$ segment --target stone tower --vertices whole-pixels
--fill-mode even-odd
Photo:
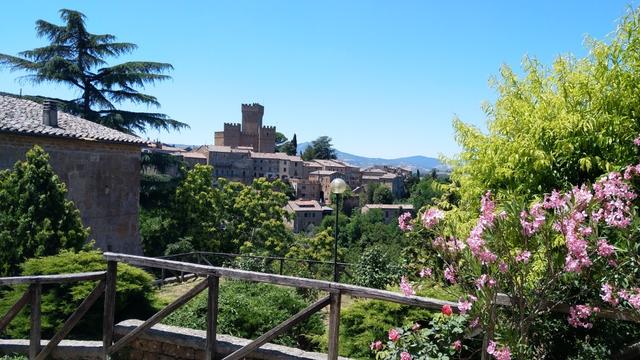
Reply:
[[[276,128],[273,126],[263,126],[262,121],[264,113],[264,107],[257,103],[251,104],[241,104],[242,120],[241,124],[224,123],[224,131],[216,132],[214,144],[217,145],[229,146],[233,148],[240,147],[252,147],[253,151],[260,152],[271,153],[275,152],[275,140]]]

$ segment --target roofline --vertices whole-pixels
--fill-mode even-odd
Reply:
[[[128,145],[133,145],[141,147],[151,144],[143,140],[139,142],[127,141],[121,141],[100,139],[90,138],[86,138],[73,136],[69,136],[49,134],[45,134],[29,132],[19,131],[13,131],[5,129],[0,129],[0,133],[3,133],[28,137],[56,138],[57,139],[68,139],[72,140],[85,141],[97,143],[102,143]]]

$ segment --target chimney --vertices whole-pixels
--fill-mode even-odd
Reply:
[[[48,126],[57,127],[58,123],[57,105],[54,101],[46,100],[43,103],[43,116],[42,120],[44,125]]]

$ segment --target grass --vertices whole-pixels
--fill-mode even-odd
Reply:
[[[167,305],[175,300],[187,292],[204,279],[200,278],[192,278],[182,283],[178,283],[166,284],[164,286],[157,290],[156,294],[159,302],[159,305],[163,307]]]

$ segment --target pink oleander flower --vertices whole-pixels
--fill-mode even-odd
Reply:
[[[451,346],[455,351],[460,351],[462,348],[462,344],[460,340],[457,340],[453,342]]]
[[[627,300],[632,307],[637,310],[640,310],[640,289],[635,288],[635,294],[629,296]]]
[[[624,290],[619,290],[617,294],[619,298],[623,299],[628,301],[630,296],[630,295],[627,291],[623,289]]]
[[[443,211],[436,208],[431,208],[426,211],[425,212],[422,217],[422,222],[424,226],[424,227],[429,228],[429,229],[434,227],[440,220],[444,219],[445,215]]]
[[[398,217],[398,221],[400,229],[403,231],[411,231],[413,228],[412,223],[411,225],[412,216],[410,212],[405,212]]]
[[[501,262],[498,266],[499,271],[502,273],[506,273],[508,270],[508,266],[505,262]]]
[[[614,254],[615,254],[615,248],[611,245],[604,239],[601,239],[597,241],[597,247],[598,245],[597,251],[598,255],[605,257],[608,257]]]
[[[458,302],[458,308],[460,312],[460,314],[464,315],[465,314],[472,308],[473,303],[467,300],[460,298]]]
[[[416,323],[413,324],[411,328],[412,331],[416,331],[420,329],[421,328],[420,324],[416,322]]]
[[[610,284],[606,283],[602,285],[601,290],[601,298],[606,302],[614,306],[617,306],[619,301],[615,297],[614,293],[614,289]]]
[[[495,208],[496,208],[495,204],[491,198],[491,191],[487,191],[481,198],[481,214],[479,219],[479,223],[488,228],[492,227],[495,219]]]
[[[397,329],[393,328],[388,331],[388,339],[394,342],[398,341],[400,338],[400,334]]]
[[[489,341],[489,343],[487,349],[487,353],[491,355],[497,360],[509,360],[511,359],[511,355],[509,347],[502,347],[498,348],[496,343],[493,341]]]
[[[400,356],[400,359],[403,360],[411,360],[412,357],[411,356],[409,352],[403,351]]]
[[[441,312],[446,316],[451,316],[453,313],[453,311],[450,305],[446,304],[442,306]]]
[[[542,205],[544,209],[552,209],[556,211],[556,212],[560,211],[564,209],[566,205],[566,199],[561,193],[554,189],[550,195],[546,195],[544,196]]]
[[[588,305],[578,305],[570,307],[568,321],[570,325],[576,328],[581,327],[588,329],[592,328],[593,324],[588,321],[589,317],[594,313],[599,311],[599,308],[593,308]]]
[[[373,342],[370,345],[370,349],[373,351],[380,351],[383,347],[382,341],[378,340]]]
[[[456,284],[457,280],[456,279],[456,274],[455,269],[451,266],[447,266],[447,267],[444,272],[444,276],[447,281],[452,284]]]
[[[517,263],[518,262],[528,263],[531,255],[531,252],[527,251],[523,251],[519,252],[515,259]]]
[[[408,281],[408,280],[405,275],[401,277],[400,287],[403,292],[405,296],[410,296],[415,295],[415,292],[412,286]]]
[[[520,222],[525,236],[530,237],[539,231],[539,230],[545,222],[546,216],[545,210],[542,203],[536,203],[531,207],[531,211],[530,215],[525,209],[520,214]],[[530,217],[534,218],[530,221],[528,220]]]
[[[473,329],[479,326],[479,321],[480,321],[479,317],[474,318],[469,324],[469,327]]]
[[[480,290],[486,286],[490,288],[494,287],[496,283],[495,279],[486,274],[482,274],[479,278],[475,280],[475,284],[477,289]]]
[[[432,276],[432,269],[430,268],[422,268],[424,269],[420,270],[419,275],[421,278],[430,277]]]
[[[633,143],[637,146],[640,146],[640,137],[639,137],[635,139],[634,139]]]
[[[595,198],[599,203],[602,208],[592,213],[592,218],[596,221],[603,221],[610,226],[620,228],[625,228],[629,226],[631,222],[630,210],[631,208],[631,203],[637,196],[628,183],[624,182],[623,175],[616,172],[612,172],[605,177],[597,181],[593,186]]]

